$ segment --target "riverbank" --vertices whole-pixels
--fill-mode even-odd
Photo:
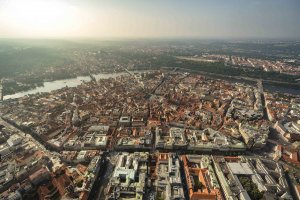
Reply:
[[[3,100],[19,98],[27,95],[48,92],[66,87],[75,87],[79,85],[83,82],[87,82],[91,81],[91,76],[79,76],[74,78],[44,82],[43,85],[30,90],[19,92],[9,95],[4,95]],[[224,75],[205,72],[201,71],[182,68],[176,68],[177,71],[201,74],[210,78],[219,79],[225,80],[231,82],[236,82],[245,83],[251,85],[257,84],[258,79],[246,77],[228,76]],[[264,89],[265,91],[274,92],[285,93],[295,95],[300,95],[300,83],[299,85],[285,83],[273,82],[263,80]],[[101,73],[93,75],[96,80],[102,79],[113,78],[122,75],[129,74],[126,72],[117,72],[115,73]],[[134,73],[139,73],[151,71],[152,70],[141,69],[143,70],[139,70],[131,71]],[[159,70],[174,70],[174,68],[164,67]]]
[[[46,82],[43,83],[43,86],[40,86],[30,90],[15,93],[15,94],[8,95],[4,95],[3,99],[5,100],[12,99],[20,98],[27,95],[35,94],[40,93],[49,92],[60,89],[66,87],[75,87],[79,85],[84,82],[88,82],[91,81],[91,76],[77,76],[79,77],[68,79],[58,80]],[[117,72],[115,73],[104,73],[94,74],[92,75],[96,80],[112,78],[122,75],[129,74],[126,72]],[[149,71],[150,70],[141,70],[137,71],[131,71],[134,73],[141,73]]]

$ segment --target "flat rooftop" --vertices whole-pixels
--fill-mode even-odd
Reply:
[[[253,171],[252,171],[247,163],[242,163],[236,162],[238,163],[232,162],[228,163],[227,164],[229,168],[232,172],[233,174],[238,175],[250,175],[254,174]]]

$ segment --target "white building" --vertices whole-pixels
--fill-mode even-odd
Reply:
[[[22,138],[19,136],[15,134],[15,135],[10,136],[10,137],[7,141],[7,142],[9,145],[9,146],[13,147],[11,146],[15,146],[21,143],[22,142]]]

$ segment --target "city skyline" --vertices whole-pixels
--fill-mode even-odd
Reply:
[[[89,1],[67,0],[59,1],[31,0],[27,1],[13,0],[9,1],[3,0],[0,3],[0,38],[193,38],[224,39],[228,38],[232,39],[261,38],[276,38],[299,39],[300,31],[300,27],[297,21],[300,17],[299,6],[300,8],[300,2],[295,0],[276,0],[272,1],[268,0],[244,1],[230,0],[225,3],[219,0],[209,1],[181,1],[177,0],[173,1],[140,1],[128,0],[122,1],[118,0],[108,1]]]
[[[300,23],[300,0],[107,0],[0,0],[0,200],[43,200],[47,199],[106,200],[192,200],[204,199],[225,200],[267,200],[276,199],[289,200],[300,199]]]

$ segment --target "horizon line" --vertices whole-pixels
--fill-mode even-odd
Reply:
[[[289,37],[208,37],[186,36],[174,36],[166,37],[168,36],[156,37],[136,37],[132,36],[124,37],[110,37],[106,36],[100,37],[83,37],[85,36],[79,37],[1,37],[0,35],[0,40],[70,40],[68,41],[76,40],[89,40],[110,41],[131,41],[152,40],[167,40],[165,41],[172,40],[195,40],[214,41],[212,40],[221,41],[254,41],[252,40],[261,41],[300,41],[300,36],[299,38]]]

